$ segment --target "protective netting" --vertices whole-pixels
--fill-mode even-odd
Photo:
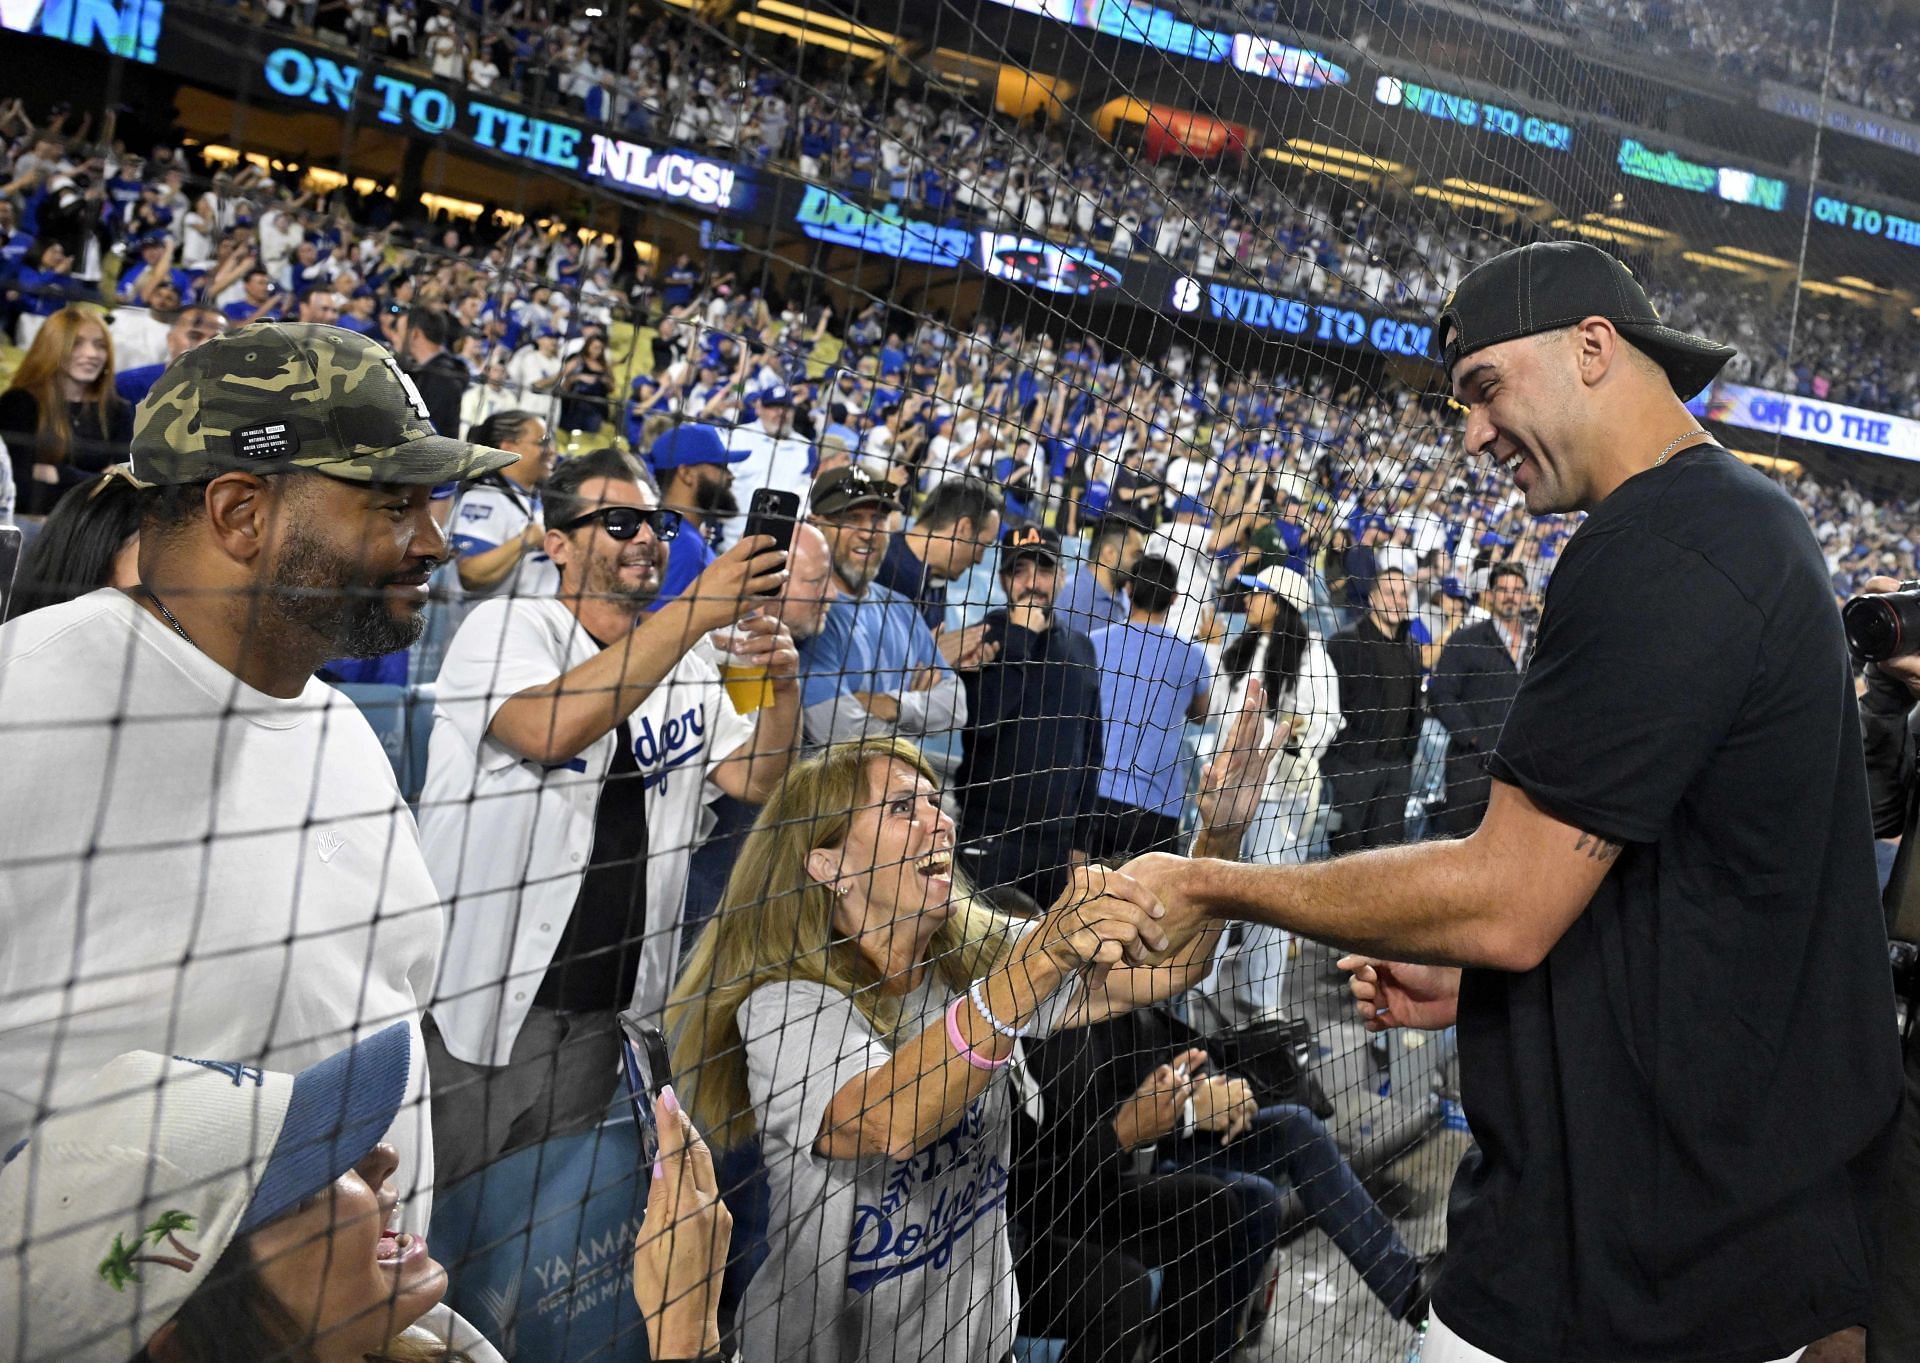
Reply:
[[[1557,509],[1556,397],[1497,438],[1474,435],[1437,350],[1436,320],[1473,267],[1530,242],[1589,242],[1625,263],[1667,325],[1740,350],[1687,412],[1806,513],[1837,605],[1875,577],[1918,577],[1907,509],[1920,448],[1913,17],[1896,7],[1625,0],[1274,0],[1158,7],[1121,0],[907,0],[880,4],[95,0],[7,4],[0,87],[0,514],[26,535],[0,657],[0,1146],[0,1358],[339,1358],[506,1357],[885,1360],[1400,1359],[1445,1261],[1447,1189],[1474,1144],[1449,1001],[1420,1009],[1418,969],[1388,1031],[1362,1025],[1342,949],[1376,940],[1369,902],[1325,906],[1278,871],[1258,911],[1209,918],[1177,853],[1281,867],[1472,835],[1517,768],[1486,765],[1533,655],[1547,585],[1583,518]],[[1618,457],[1634,470],[1697,449],[1685,424]],[[1404,955],[1528,974],[1448,946]]]

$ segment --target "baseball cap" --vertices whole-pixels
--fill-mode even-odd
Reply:
[[[7,1328],[23,1359],[61,1359],[65,1363],[126,1363],[203,1283],[232,1241],[284,1215],[358,1164],[392,1126],[406,1096],[411,1046],[408,1023],[398,1022],[296,1074],[265,1071],[246,1064],[129,1052],[110,1061],[63,1110],[50,1117],[0,1165],[0,1240],[23,1249],[0,1258],[0,1300],[23,1307],[25,1319]]]
[[[323,324],[257,322],[211,339],[171,362],[136,411],[129,457],[135,479],[146,486],[197,482],[228,472],[278,473],[305,469],[348,481],[436,485],[469,479],[517,461],[512,453],[436,434],[417,389],[384,346],[351,330]]]
[[[786,387],[775,384],[762,389],[755,393],[753,400],[761,404],[778,405],[788,405],[791,400],[791,393]]]
[[[824,472],[815,479],[810,490],[809,507],[813,514],[835,516],[862,505],[882,504],[898,508],[898,499],[891,486],[874,478],[865,470],[857,466],[844,466]]]
[[[1000,562],[1003,569],[1009,567],[1021,557],[1032,557],[1058,564],[1060,557],[1060,536],[1056,531],[1040,525],[1029,524],[1004,532],[1000,543],[1001,553]]]
[[[741,462],[748,457],[748,450],[730,450],[722,434],[710,424],[688,423],[666,431],[653,442],[648,455],[649,462],[657,474],[676,467],[704,464],[724,465]]]
[[[1444,305],[1433,338],[1442,365],[1450,372],[1460,359],[1481,349],[1517,338],[1570,326],[1592,315],[1605,318],[1664,369],[1677,395],[1686,401],[1708,386],[1737,352],[1735,348],[1663,325],[1646,292],[1624,264],[1596,246],[1582,242],[1540,242],[1499,254],[1469,272]]]
[[[1304,614],[1312,606],[1312,592],[1308,580],[1296,570],[1282,565],[1270,567],[1255,575],[1242,575],[1235,580],[1248,589],[1276,595],[1287,601],[1295,610]]]

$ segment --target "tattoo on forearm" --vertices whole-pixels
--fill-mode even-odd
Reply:
[[[1604,863],[1613,861],[1622,849],[1622,844],[1614,843],[1594,835],[1582,832],[1575,845],[1575,850],[1584,851],[1590,859]]]

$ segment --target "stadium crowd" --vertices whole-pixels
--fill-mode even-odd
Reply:
[[[37,124],[15,103],[0,182],[0,301],[26,350],[0,403],[12,504],[37,525],[0,684],[16,714],[62,716],[97,735],[9,733],[89,775],[120,719],[60,690],[75,675],[111,679],[137,639],[155,656],[119,770],[159,772],[237,717],[269,734],[246,773],[252,833],[301,842],[319,825],[387,850],[297,906],[311,971],[228,989],[218,1027],[177,1017],[150,972],[182,959],[169,925],[128,934],[45,1076],[24,1042],[4,1064],[8,1145],[53,1107],[111,1101],[86,1076],[118,1055],[140,1029],[193,1053],[263,1057],[302,1077],[342,1050],[393,1081],[357,1122],[401,1147],[354,1143],[323,1176],[266,1205],[224,1184],[207,1213],[264,1258],[317,1232],[288,1222],[338,1177],[391,1218],[389,1179],[406,1193],[405,1228],[376,1227],[379,1261],[405,1265],[436,1191],[520,1148],[600,1122],[617,1085],[623,1008],[669,1023],[690,1123],[667,1096],[647,1229],[697,1225],[701,1279],[718,1279],[727,1234],[700,1136],[761,1161],[774,1188],[761,1263],[737,1306],[750,1359],[797,1353],[844,1285],[822,1266],[878,1208],[884,1241],[845,1273],[867,1297],[861,1332],[838,1357],[1002,1358],[1013,1345],[1016,1282],[1029,1329],[1066,1339],[1069,1359],[1227,1359],[1288,1217],[1288,1187],[1392,1318],[1419,1320],[1438,1265],[1406,1244],[1309,1099],[1233,1071],[1195,1015],[1246,1028],[1289,1016],[1291,943],[1282,931],[1164,933],[1106,866],[1179,846],[1277,864],[1473,831],[1490,788],[1479,764],[1527,667],[1540,597],[1577,519],[1535,514],[1438,397],[1241,369],[1177,343],[1150,358],[1004,318],[918,317],[714,259],[628,260],[623,244],[537,225],[404,227],[383,198],[297,193],[247,161],[209,177],[184,148],[90,151],[62,114]],[[1380,211],[1097,162],[905,100],[884,111],[781,91],[658,30],[612,75],[587,32],[504,23],[473,51],[447,13],[358,3],[304,15],[478,86],[526,81],[638,129],[673,109],[670,137],[796,163],[828,181],[1151,245],[1204,271],[1230,260],[1282,287],[1430,310],[1491,247],[1458,227],[1417,230],[1395,255]],[[260,321],[337,329],[295,333],[388,397],[384,420],[420,463],[207,511],[184,499],[271,410],[210,397]],[[49,904],[76,902],[97,850],[130,901],[154,846],[201,914],[291,899],[232,851],[200,870],[199,804],[225,797],[220,773],[188,769],[167,809],[90,814],[91,787],[38,792],[67,838],[38,870]],[[1920,393],[1850,318],[1824,318],[1789,357],[1733,321],[1749,299],[1673,294],[1682,325],[1753,339],[1750,381],[1912,413]],[[397,791],[370,741],[335,758],[318,670],[333,680],[432,680],[435,716],[421,790]],[[1809,479],[1788,487],[1816,530],[1838,596],[1874,575],[1915,575],[1906,506]],[[643,1300],[656,1359],[717,1354],[710,1311],[672,1317],[659,1263]],[[927,1236],[956,1236],[955,1206],[991,1231],[937,1285],[911,1273]],[[65,1027],[66,973],[0,1003],[30,1038]],[[769,490],[805,507],[784,560],[747,528],[746,506]],[[308,553],[212,568],[256,513]],[[268,450],[298,481],[331,436],[317,427]],[[53,914],[16,951],[64,962],[73,952]],[[271,592],[284,620],[220,610],[218,591]],[[262,1289],[228,1265],[195,1311]],[[1036,164],[1080,166],[1070,187],[1031,181]],[[270,1022],[284,1002],[309,1029],[290,1045]],[[1018,1086],[991,1082],[1021,1040]],[[321,802],[301,780],[338,759]],[[245,964],[260,939],[217,943]]]
[[[1295,295],[1420,312],[1432,312],[1502,235],[1527,232],[1524,223],[1476,232],[1461,215],[1438,215],[1415,199],[1321,198],[1309,178],[1284,176],[1261,161],[1148,161],[1081,124],[1011,119],[931,88],[913,92],[852,67],[809,76],[782,73],[703,28],[659,16],[633,36],[624,59],[613,50],[615,31],[579,9],[513,7],[477,17],[445,2],[423,12],[405,0],[389,7],[282,6],[268,21],[335,27],[341,39],[451,80],[465,80],[622,129],[758,164],[778,163],[813,181],[867,193],[950,221],[964,215],[1127,253],[1150,250],[1201,275],[1236,274]],[[1907,416],[1920,414],[1920,377],[1888,360],[1911,343],[1910,318],[1889,323],[1861,309],[1815,308],[1789,336],[1781,295],[1761,281],[1731,288],[1723,271],[1687,273],[1665,263],[1634,260],[1643,277],[1667,281],[1666,300],[1713,334],[1737,335],[1743,355],[1727,378]],[[1807,48],[1749,24],[1816,23],[1789,7],[1756,15],[1716,6],[1697,24],[1692,10],[1636,4],[1617,18],[1622,31],[1703,45],[1738,74],[1751,74],[1736,52],[1806,59]],[[1898,41],[1891,27],[1883,45],[1839,50],[1859,73],[1908,70],[1920,45]],[[1883,85],[1893,103],[1910,99],[1909,83],[1889,76]],[[1898,16],[1859,22],[1897,27]],[[1745,36],[1720,42],[1726,27]]]

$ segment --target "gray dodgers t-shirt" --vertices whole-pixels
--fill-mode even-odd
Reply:
[[[829,1103],[839,1088],[891,1059],[892,1049],[842,993],[815,983],[794,981],[759,988],[740,1005],[736,1020],[746,1044],[748,1080],[771,1190],[769,1256],[747,1288],[742,1309],[743,1356],[758,1363],[990,1363],[1012,1350],[1018,1306],[1005,1214],[1011,1127],[1009,1070],[1000,1071],[951,1130],[904,1163],[878,1155],[854,1160],[823,1160],[812,1150]],[[898,1042],[942,1022],[953,996],[930,970],[921,986],[903,999]],[[1043,1011],[1050,1022],[1082,991],[1063,988]]]

